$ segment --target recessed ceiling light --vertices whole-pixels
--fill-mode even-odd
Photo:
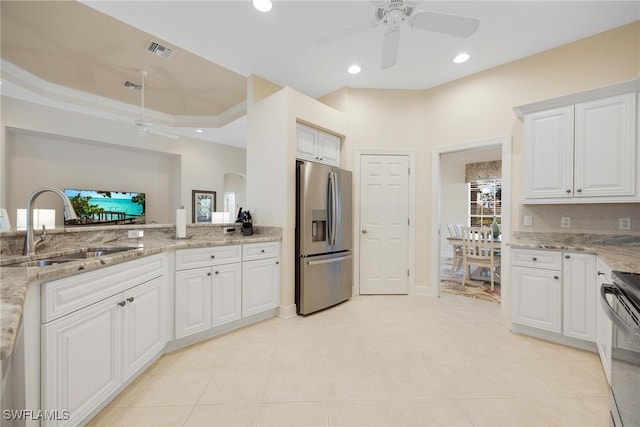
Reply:
[[[263,12],[269,12],[272,8],[272,4],[271,0],[253,0],[253,5],[258,11]]]
[[[470,55],[466,53],[459,53],[453,60],[453,62],[458,64],[466,62],[470,57]]]
[[[351,74],[358,74],[360,71],[361,73],[361,68],[359,65],[355,64],[354,64],[350,66],[347,71]]]
[[[203,133],[203,130],[201,129],[196,129],[195,132],[199,133]]]

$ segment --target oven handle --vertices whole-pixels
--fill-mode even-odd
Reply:
[[[601,303],[606,315],[613,323],[617,327],[622,330],[628,335],[635,335],[636,337],[640,337],[640,328],[629,324],[617,314],[607,299],[605,294],[611,294],[618,299],[619,294],[615,292],[617,286],[606,284],[602,284],[600,289],[601,299]]]

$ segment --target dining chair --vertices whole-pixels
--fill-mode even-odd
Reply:
[[[462,246],[459,241],[448,240],[452,246],[454,255],[453,262],[452,272],[457,272],[462,265]],[[457,239],[461,238],[461,234],[458,234],[458,230],[457,226],[452,224],[447,225],[449,231],[450,237]]]
[[[493,248],[493,244],[492,231],[490,227],[462,227],[462,249],[464,273],[463,276],[463,286],[466,286],[466,281],[471,280],[470,273],[470,267],[475,266],[488,269],[490,273],[491,290],[494,290],[494,285],[497,273],[496,268],[501,267],[501,256],[496,256],[496,252]]]

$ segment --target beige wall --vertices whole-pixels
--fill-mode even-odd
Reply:
[[[417,172],[416,179],[416,285],[428,285],[428,260],[432,257],[429,244],[431,240],[429,208],[436,195],[430,194],[431,183],[430,170],[432,147],[452,145],[509,135],[513,137],[512,158],[512,200],[513,230],[521,229],[522,217],[525,208],[520,205],[522,194],[521,166],[523,125],[512,109],[516,106],[637,78],[640,71],[640,22],[628,25],[443,85],[423,91],[397,91],[348,88],[325,96],[321,101],[344,111],[349,119],[348,131],[344,146],[344,167],[354,169],[354,155],[358,148],[410,149],[415,151]],[[558,208],[537,207],[526,211],[534,216],[534,226],[525,230],[547,229],[542,224],[551,224],[558,213]],[[608,205],[606,215],[629,217],[634,207]],[[572,216],[584,215],[584,206],[565,206],[563,211]],[[609,221],[600,221],[594,230],[605,232],[615,231]],[[356,204],[356,225],[358,221],[359,208]]]

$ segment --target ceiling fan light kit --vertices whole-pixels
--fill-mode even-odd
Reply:
[[[330,43],[382,25],[387,28],[383,43],[381,69],[387,69],[395,65],[397,59],[400,37],[400,28],[407,25],[412,28],[465,38],[470,36],[477,31],[480,22],[476,19],[433,11],[416,10],[417,1],[405,0],[372,0],[374,7],[374,18],[333,33],[317,38],[320,43]]]

